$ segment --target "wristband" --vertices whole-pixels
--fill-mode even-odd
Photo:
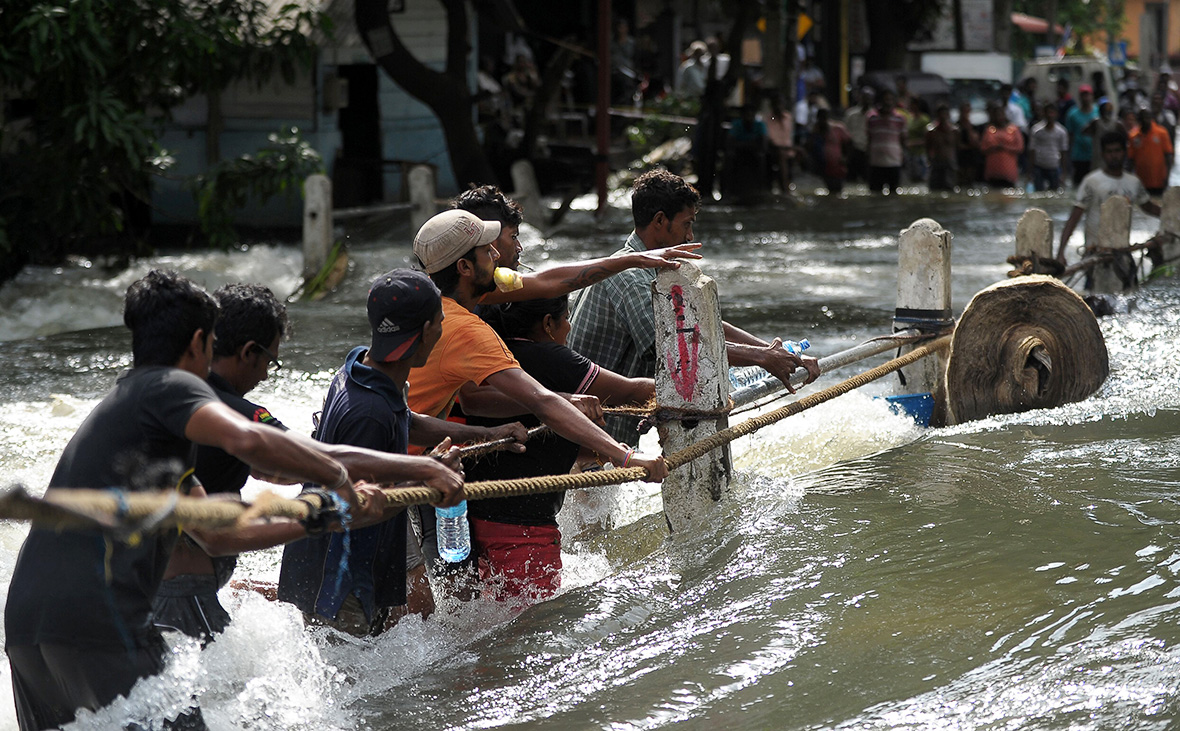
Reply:
[[[633,449],[629,448],[625,451],[624,459],[621,466],[623,469],[627,468],[631,459],[636,452],[637,451]]]

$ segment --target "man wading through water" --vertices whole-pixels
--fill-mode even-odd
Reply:
[[[1087,174],[1078,189],[1074,206],[1063,228],[1056,258],[1062,265],[1066,263],[1066,247],[1081,217],[1085,215],[1085,242],[1083,258],[1103,246],[1099,232],[1100,209],[1106,199],[1115,195],[1123,195],[1148,214],[1157,217],[1161,214],[1159,206],[1151,200],[1147,191],[1140,180],[1133,174],[1124,170],[1127,151],[1127,137],[1121,130],[1104,133],[1100,140],[1103,168]],[[1132,286],[1137,279],[1136,267],[1129,252],[1124,251],[1119,253],[1114,264],[1126,288]],[[1087,272],[1085,288],[1092,289],[1092,269]]]
[[[195,443],[218,447],[268,476],[323,485],[346,500],[353,526],[382,521],[387,501],[379,488],[352,483],[368,475],[361,469],[351,471],[311,441],[247,419],[222,402],[205,380],[213,357],[213,333],[218,314],[217,302],[194,283],[172,272],[153,271],[127,289],[123,320],[132,333],[133,365],[86,418],[65,449],[49,482],[48,498],[75,488],[153,490],[168,485],[203,496],[204,492],[191,478]],[[149,532],[125,542],[95,531],[33,527],[25,540],[14,569],[5,610],[6,651],[9,655],[18,722],[22,731],[56,728],[73,721],[79,709],[97,710],[119,697],[128,695],[138,679],[161,673],[168,648],[151,620],[151,605],[178,536],[175,530]],[[344,505],[322,488],[314,487],[305,531],[318,532],[339,527]],[[171,728],[204,729],[199,709],[193,708],[176,719],[146,719]],[[460,484],[447,495],[448,503],[464,499]]]

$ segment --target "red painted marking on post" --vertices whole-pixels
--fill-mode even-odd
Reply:
[[[670,296],[675,314],[678,351],[678,362],[674,360],[672,354],[667,354],[667,365],[677,393],[686,400],[691,401],[698,381],[698,355],[700,340],[700,331],[699,324],[695,324],[690,328],[685,327],[683,290],[678,284],[671,287]],[[692,333],[691,352],[685,336],[688,332]]]

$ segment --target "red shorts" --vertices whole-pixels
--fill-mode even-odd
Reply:
[[[492,588],[496,598],[522,597],[535,601],[551,598],[560,587],[560,571],[562,566],[560,553],[561,543],[560,532],[557,526],[534,526],[510,524],[469,518],[472,540],[477,556],[481,581]]]

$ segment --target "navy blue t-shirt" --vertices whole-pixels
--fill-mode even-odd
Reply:
[[[151,647],[160,635],[151,622],[151,605],[177,537],[177,531],[148,532],[135,544],[105,539],[100,532],[61,531],[33,527],[23,545],[14,570],[5,611],[6,646],[49,643],[114,649]],[[88,415],[62,454],[48,486],[62,489],[123,487],[135,490],[157,489],[177,484],[189,475],[195,459],[195,447],[185,436],[186,425],[197,410],[218,400],[210,386],[196,375],[173,367],[145,366],[122,373],[111,392]]]
[[[357,596],[370,622],[377,608],[404,605],[406,601],[406,516],[404,512],[392,519],[363,529],[313,536],[290,543],[285,547],[278,589],[279,599],[294,604],[306,613],[334,619],[345,599],[351,594]],[[357,347],[348,356],[344,365],[334,378],[326,395],[315,438],[326,443],[345,444],[393,453],[406,454],[409,443],[409,432],[412,414],[405,403],[404,384],[397,384],[384,374],[362,364],[367,348]]]

